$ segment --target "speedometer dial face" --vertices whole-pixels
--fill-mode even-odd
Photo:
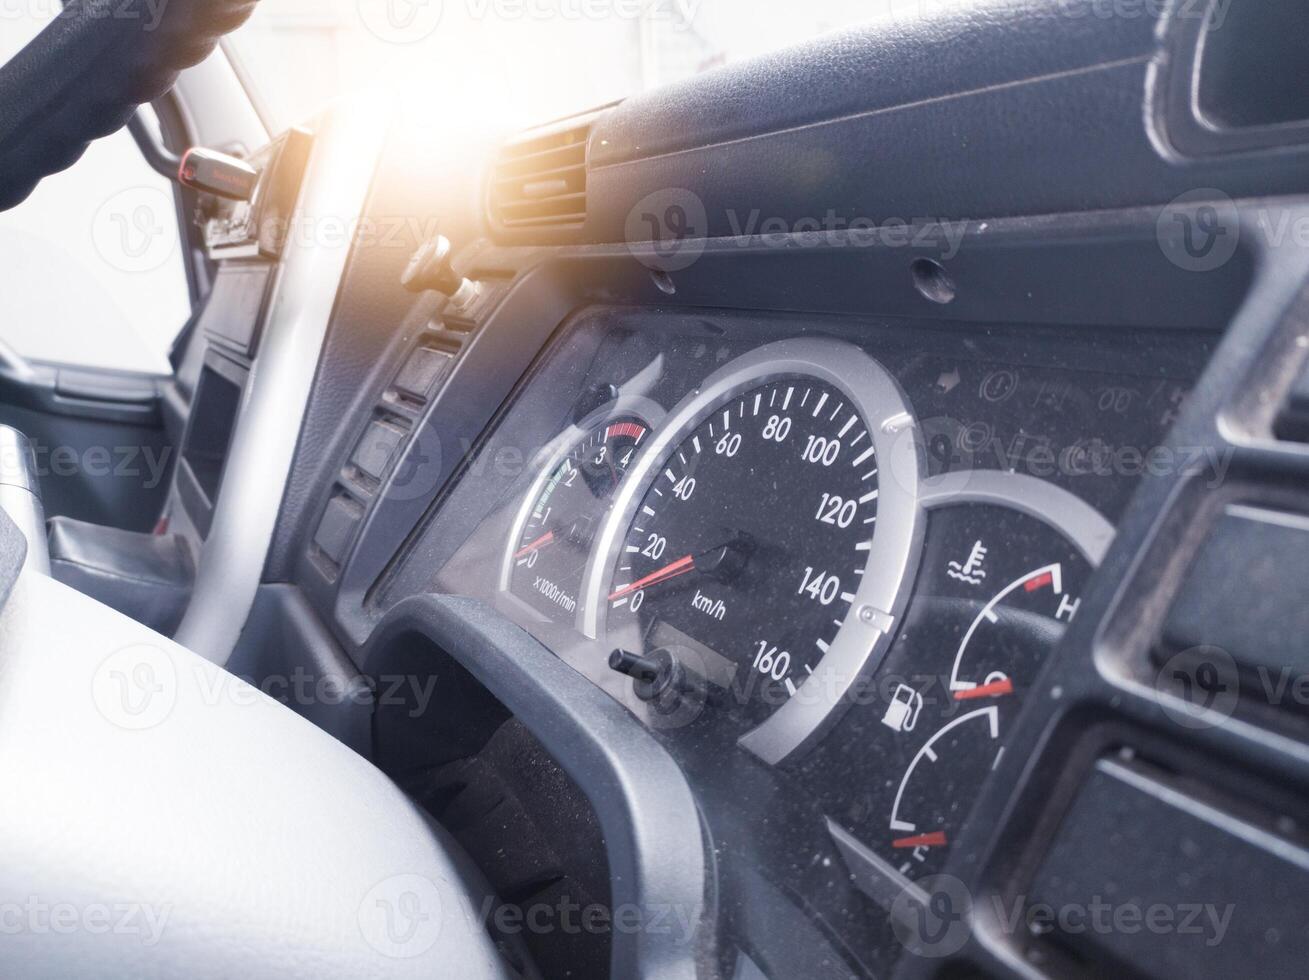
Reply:
[[[591,428],[548,468],[529,495],[528,502],[516,525],[505,564],[504,587],[548,618],[571,621],[576,613],[588,555],[610,501],[649,430],[644,422],[634,417],[619,417]]]
[[[675,661],[715,692],[714,702],[753,728],[741,742],[769,761],[779,761],[817,733],[879,653],[899,612],[917,544],[916,459],[911,418],[895,385],[876,363],[855,348],[827,341],[792,341],[763,349],[727,367],[677,412],[643,459],[612,537],[612,562],[593,599],[611,645],[638,656]]]
[[[795,694],[829,648],[850,611],[876,528],[879,491],[879,462],[865,422],[833,384],[791,375],[737,395],[711,414],[680,443],[641,502],[636,520],[625,539],[609,602],[611,629],[635,625],[637,634],[655,639],[685,635],[729,660],[734,667],[732,689],[752,722],[760,721]]]

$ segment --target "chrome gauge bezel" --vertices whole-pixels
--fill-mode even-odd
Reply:
[[[712,412],[741,393],[785,376],[811,376],[840,390],[867,425],[879,466],[878,518],[860,584],[843,625],[814,670],[796,692],[767,719],[740,737],[737,743],[769,764],[778,764],[818,741],[885,656],[911,590],[921,552],[925,522],[918,498],[921,456],[918,431],[906,397],[890,373],[859,347],[832,339],[802,338],[772,343],[729,362],[677,405],[630,468],[599,537],[584,579],[581,630],[588,639],[601,640],[607,635],[607,583],[636,510],[671,453]]]
[[[652,436],[657,432],[666,414],[663,408],[651,399],[628,394],[589,413],[550,441],[539,453],[539,470],[524,494],[505,541],[497,587],[499,594],[514,601],[544,622],[547,618],[514,593],[512,587],[515,554],[521,537],[537,501],[555,470],[578,446],[590,431],[619,418],[628,417],[640,420]],[[593,558],[589,558],[579,592],[576,616],[580,620],[588,603],[589,566]],[[624,476],[625,484],[642,455],[644,447],[640,447],[637,458]],[[618,498],[617,494],[607,510],[610,515]],[[602,527],[609,521],[607,514],[602,520]]]

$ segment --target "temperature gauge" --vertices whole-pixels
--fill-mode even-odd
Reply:
[[[900,872],[914,878],[940,869],[956,833],[1004,749],[1005,730],[1045,659],[1080,608],[1079,592],[1093,568],[1072,542],[1051,527],[1019,513],[969,507],[954,515],[937,514],[955,526],[940,554],[955,556],[936,561],[944,572],[923,602],[935,609],[938,627],[944,626],[937,655],[945,660],[926,693],[928,706],[911,733],[900,728],[901,751],[908,756],[883,819],[882,840],[887,859]]]
[[[985,783],[1004,755],[1006,734],[1048,655],[1080,610],[1080,593],[1092,573],[1105,533],[1103,518],[1047,485],[1028,507],[965,503],[933,509],[926,537],[922,581],[906,615],[905,625],[877,679],[876,694],[862,723],[877,746],[881,766],[876,778],[866,778],[856,798],[846,798],[847,825],[890,870],[913,879],[940,872]]]

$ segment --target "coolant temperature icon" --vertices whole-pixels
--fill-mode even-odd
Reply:
[[[904,684],[898,684],[882,720],[883,724],[895,731],[906,733],[911,732],[914,728],[923,705],[922,695]]]
[[[970,584],[980,584],[987,574],[983,567],[988,551],[979,539],[974,544],[966,561],[962,564],[956,561],[949,561],[947,572],[951,577]]]

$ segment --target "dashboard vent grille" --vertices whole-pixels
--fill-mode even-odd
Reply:
[[[586,156],[590,122],[542,134],[534,133],[510,142],[501,150],[494,167],[490,192],[490,207],[492,220],[504,229],[576,228],[582,226],[586,213]]]

